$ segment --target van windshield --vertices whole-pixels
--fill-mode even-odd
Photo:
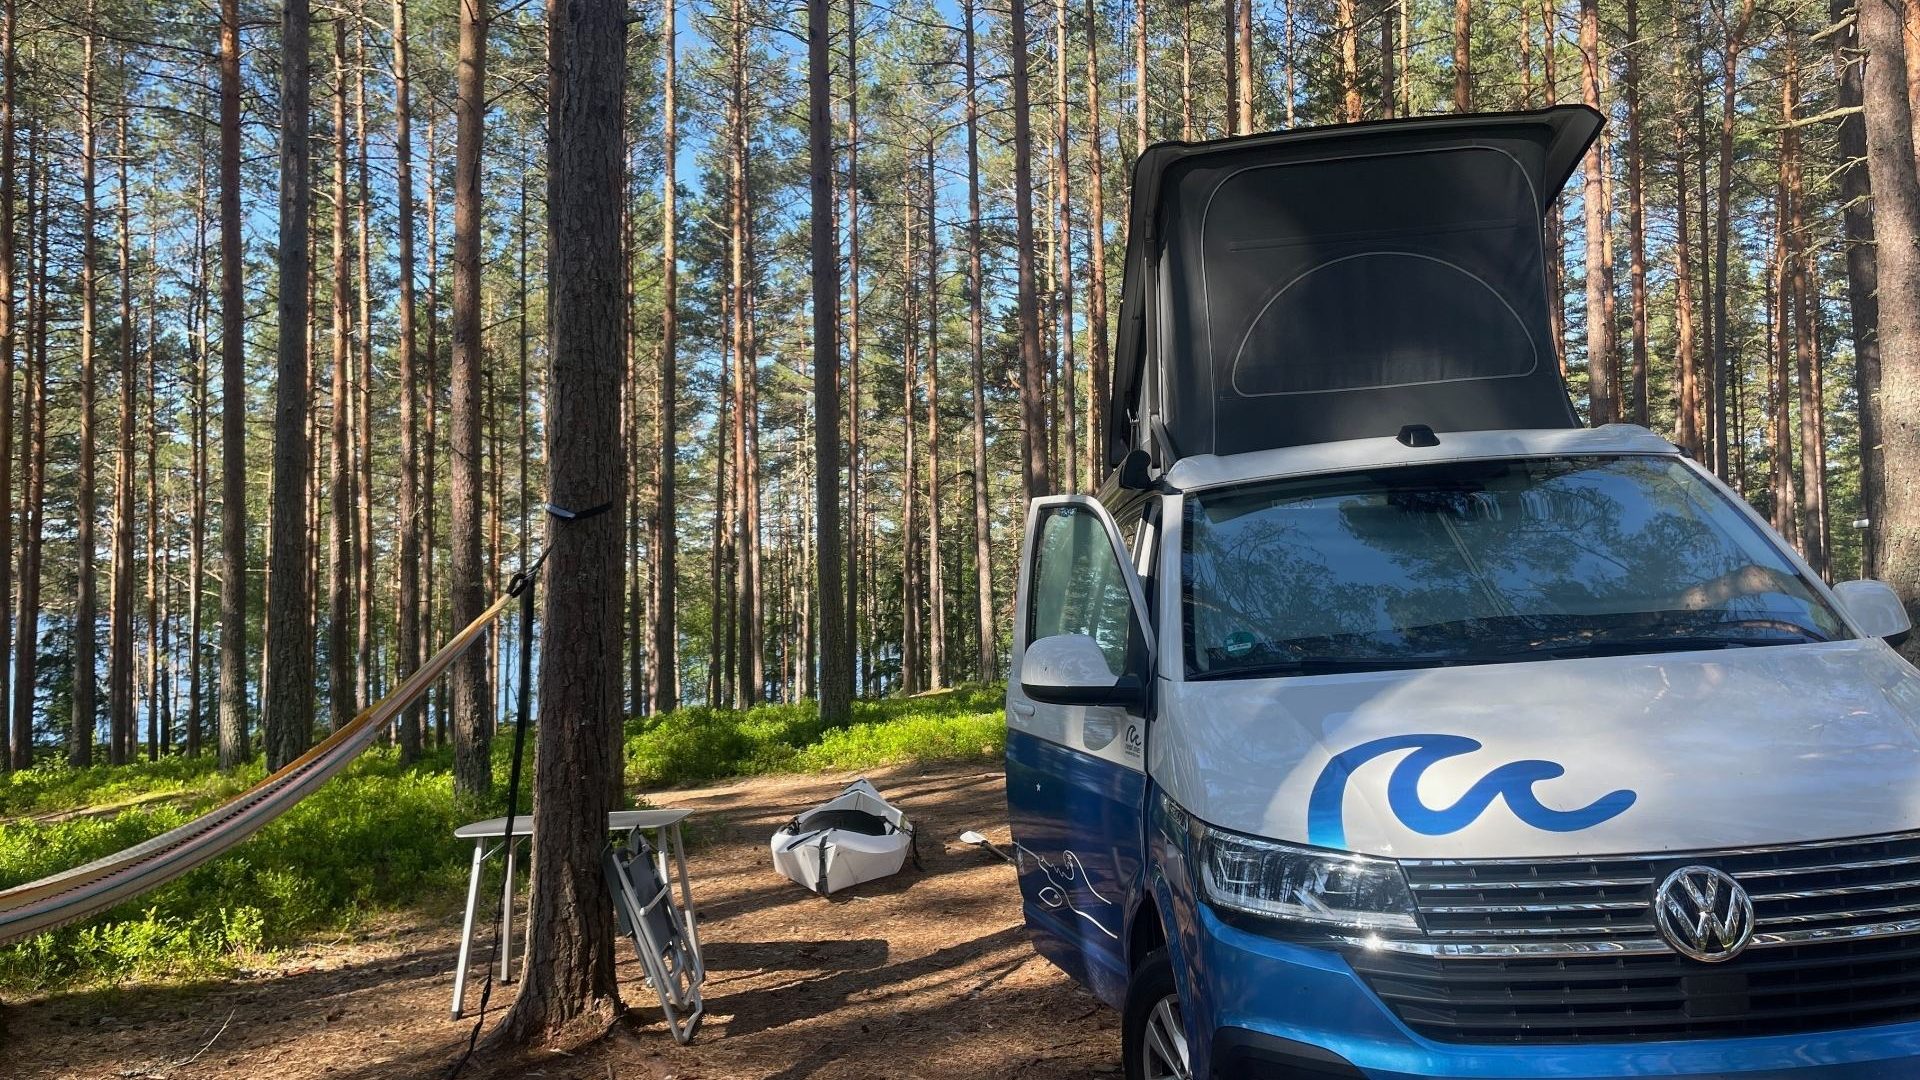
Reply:
[[[1726,497],[1677,459],[1650,455],[1448,463],[1254,484],[1188,494],[1183,532],[1183,614],[1189,678],[1253,677],[1813,642],[1850,636],[1838,615],[1768,537],[1739,513]]]

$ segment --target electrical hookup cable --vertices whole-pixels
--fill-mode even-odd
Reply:
[[[535,615],[535,582],[547,556],[544,549],[529,566],[516,573],[510,580],[508,594],[520,599],[518,675],[520,684],[515,715],[514,734],[505,819],[504,842],[511,850],[523,771],[524,748],[530,716],[532,661]],[[465,1049],[448,1074],[448,1080],[456,1080],[472,1058],[485,1022],[502,939],[505,931],[504,921],[511,895],[511,881],[502,892],[502,904],[494,920],[492,945],[483,982],[479,1010]],[[533,866],[529,851],[529,876]]]

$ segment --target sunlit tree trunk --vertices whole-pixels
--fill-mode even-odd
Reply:
[[[649,706],[655,715],[675,709],[679,702],[676,610],[677,604],[677,509],[676,466],[678,451],[678,292],[677,147],[676,0],[663,0],[661,42],[664,63],[662,113],[662,233],[661,324],[657,368],[657,440],[654,466],[655,514],[652,526],[652,582],[648,650],[652,660],[649,678]]]
[[[1029,87],[1025,0],[1015,0],[1010,9],[1014,126],[1014,194],[1016,223],[1017,307],[1020,365],[1021,433],[1024,491],[1028,499],[1049,493],[1052,488],[1046,451],[1047,419],[1044,364],[1041,346],[1034,260]]]
[[[1453,32],[1453,103],[1455,111],[1461,113],[1471,112],[1473,108],[1471,54],[1471,0],[1455,0]]]
[[[1647,44],[1641,40],[1637,0],[1626,0],[1625,90],[1627,114],[1627,165],[1632,398],[1630,414],[1631,422],[1644,426],[1649,422],[1648,309],[1645,226],[1644,159],[1641,110],[1641,55]]]
[[[418,667],[422,642],[421,609],[421,528],[418,402],[420,397],[415,295],[415,231],[411,133],[411,78],[406,0],[392,0],[392,30],[395,141],[396,251],[398,265],[396,358],[399,402],[398,581],[395,674],[399,682],[409,678]],[[412,706],[400,715],[397,734],[402,761],[414,761],[422,752],[422,707]],[[427,402],[433,404],[429,385]]]
[[[1702,397],[1697,365],[1692,231],[1687,149],[1691,142],[1688,124],[1689,105],[1684,94],[1676,94],[1672,119],[1673,161],[1676,223],[1673,247],[1675,283],[1675,368],[1677,384],[1676,434],[1679,445],[1698,458],[1703,453]],[[1685,40],[1681,34],[1680,15],[1676,8],[1673,17],[1671,72],[1675,88],[1684,86],[1684,73],[1689,69]]]
[[[17,766],[23,742],[30,756],[30,717],[25,740],[18,738],[16,724],[5,723],[13,704],[10,656],[13,650],[13,595],[12,554],[14,550],[14,432],[15,338],[14,321],[15,139],[15,56],[14,43],[16,0],[0,2],[0,726],[14,733],[10,752],[0,753],[0,771]]]
[[[452,308],[451,475],[452,504],[450,579],[453,624],[463,627],[477,617],[486,605],[482,559],[482,519],[481,418],[483,331],[481,313],[481,170],[489,0],[457,0],[460,13],[454,192],[454,278]],[[488,747],[485,738],[492,709],[485,650],[472,649],[452,669],[451,725],[455,747],[455,789],[466,796],[487,792],[490,780]]]
[[[240,170],[240,57],[238,0],[221,0],[219,37],[221,337],[221,510],[219,692],[218,742],[221,768],[232,768],[249,755],[247,675],[247,534],[245,425],[247,411],[244,327],[245,303]]]
[[[947,685],[946,608],[942,553],[939,356],[941,327],[940,252],[938,241],[938,190],[934,159],[935,145],[930,139],[927,149],[927,271],[926,302],[928,327],[926,437],[928,529],[926,547],[929,651],[927,661],[929,689],[939,689]]]
[[[27,339],[22,353],[27,365],[22,397],[22,452],[20,473],[24,490],[21,511],[22,533],[19,539],[19,618],[15,641],[11,754],[15,768],[28,768],[33,762],[32,730],[38,663],[39,607],[46,479],[47,416],[48,412],[45,297],[48,212],[45,203],[44,163],[39,129],[29,127],[27,139],[25,236],[28,240],[26,286]]]
[[[332,360],[328,490],[330,499],[328,593],[328,698],[331,729],[337,731],[352,719],[355,712],[351,614],[355,587],[353,462],[351,458],[353,378],[352,321],[353,287],[350,231],[348,221],[348,168],[346,19],[335,18],[333,29],[333,138],[331,259],[333,273],[331,307]]]
[[[831,55],[831,20],[828,0],[808,0],[809,105],[809,174],[813,336],[814,568],[817,613],[808,621],[819,653],[818,713],[826,725],[846,723],[852,716],[853,647],[844,613],[839,431],[840,409],[838,326],[840,288],[836,231],[832,221],[833,181]],[[665,38],[670,51],[673,38],[670,31]]]
[[[604,1023],[620,1013],[613,919],[602,870],[606,817],[620,770],[620,749],[612,737],[621,708],[622,513],[553,524],[545,573],[535,778],[531,948],[515,1004],[499,1029],[498,1041],[512,1044],[550,1037],[583,1015]],[[549,8],[548,228],[551,380],[548,419],[548,500],[561,507],[586,508],[619,498],[625,463],[620,441],[619,401],[623,368],[620,219],[625,175],[621,133],[625,80],[625,7],[614,0],[558,0]]]
[[[97,213],[95,103],[96,4],[87,0],[82,48],[81,135],[82,203],[81,319],[79,349],[79,442],[75,500],[77,569],[73,637],[72,720],[69,733],[68,764],[79,767],[91,764],[96,716],[97,659],[96,540],[96,408],[95,329],[97,294],[96,217]]]
[[[1584,168],[1587,328],[1590,421],[1596,425],[1616,422],[1620,415],[1617,391],[1613,378],[1614,344],[1611,322],[1607,319],[1610,271],[1605,258],[1605,240],[1610,230],[1610,208],[1607,202],[1604,175],[1607,165],[1602,145],[1598,140],[1587,151]],[[1601,106],[1599,24],[1598,0],[1581,0],[1580,46],[1583,62],[1583,90],[1587,106],[1598,110]]]
[[[975,0],[964,0],[964,17],[968,216],[969,369],[971,384],[972,421],[971,426],[974,559],[976,602],[976,678],[991,679],[997,670],[997,636],[994,624],[991,524],[988,502],[985,381],[983,261]]]
[[[1107,446],[1107,400],[1109,392],[1109,367],[1103,144],[1098,53],[1098,18],[1093,0],[1088,0],[1086,7],[1086,51],[1088,179],[1089,197],[1088,349],[1089,362],[1086,417],[1087,473],[1090,487],[1097,487],[1104,471]]]
[[[117,231],[119,314],[118,401],[111,542],[108,680],[109,704],[109,761],[114,764],[128,763],[137,752],[134,607],[136,488],[134,432],[138,424],[137,404],[138,382],[131,273],[131,214],[129,196],[128,102],[123,98],[117,124],[116,157],[118,218]]]
[[[1864,91],[1867,161],[1872,184],[1879,296],[1900,300],[1881,304],[1878,314],[1881,390],[1879,399],[1884,487],[1882,522],[1878,532],[1878,572],[1898,589],[1910,611],[1920,609],[1920,351],[1920,306],[1910,301],[1920,294],[1920,179],[1916,175],[1913,114],[1906,81],[1903,35],[1899,10],[1888,0],[1861,0],[1858,21],[1859,44],[1866,53]]]

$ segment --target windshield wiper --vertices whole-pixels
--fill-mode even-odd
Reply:
[[[1826,639],[1811,634],[1802,638],[1742,636],[1677,636],[1622,639],[1601,639],[1537,644],[1481,658],[1491,662],[1523,662],[1535,659],[1560,659],[1673,652],[1702,651],[1815,643]]]
[[[1387,671],[1434,667],[1476,662],[1472,657],[1411,656],[1407,657],[1305,657],[1216,669],[1190,674],[1187,681],[1203,681],[1245,678],[1304,676],[1358,672]]]

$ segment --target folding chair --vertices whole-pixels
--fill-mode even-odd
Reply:
[[[690,1042],[704,1013],[703,985],[706,974],[700,952],[683,843],[677,826],[659,829],[660,849],[647,841],[640,826],[630,829],[621,842],[610,842],[605,855],[605,867],[620,931],[630,938],[645,969],[648,982],[657,994],[670,1030],[679,1044]],[[674,859],[669,867],[668,847]],[[680,894],[676,903],[674,882]]]

